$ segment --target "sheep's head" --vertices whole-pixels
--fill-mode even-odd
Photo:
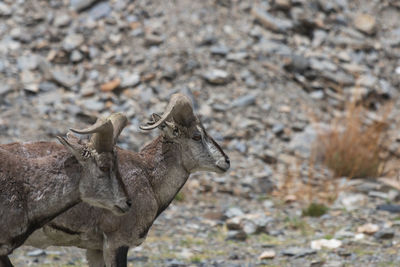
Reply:
[[[230,161],[228,157],[214,139],[208,135],[198,117],[194,115],[192,104],[189,98],[182,94],[174,94],[171,98],[166,110],[162,116],[155,114],[152,115],[152,120],[145,125],[140,127],[143,130],[151,130],[157,128],[162,130],[166,139],[170,142],[178,143],[181,147],[182,159],[185,168],[191,172],[200,171],[226,172],[230,166]]]
[[[89,143],[83,143],[69,132],[66,138],[58,137],[59,141],[70,151],[82,166],[82,173],[79,186],[80,194],[83,201],[95,206],[105,208],[110,210],[116,214],[120,215],[127,212],[131,204],[119,173],[117,154],[114,148],[115,144],[120,133],[127,123],[127,119],[123,114],[116,113],[105,119],[98,119],[94,125],[82,130],[71,129],[71,131],[80,134],[92,134]]]

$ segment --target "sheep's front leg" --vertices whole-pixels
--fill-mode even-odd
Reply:
[[[101,250],[95,250],[87,249],[86,253],[86,257],[88,262],[89,267],[105,267],[105,264],[103,256],[103,251]]]
[[[0,256],[0,267],[13,267],[13,266],[11,262],[8,257],[9,256]]]
[[[104,250],[104,256],[105,266],[108,267],[126,267],[127,265],[127,256],[129,248],[128,246],[121,246],[121,247],[114,249],[108,249]]]

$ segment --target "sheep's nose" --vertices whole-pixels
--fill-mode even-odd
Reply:
[[[126,202],[127,206],[130,207],[132,206],[132,202],[129,198]]]

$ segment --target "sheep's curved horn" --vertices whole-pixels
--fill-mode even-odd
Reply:
[[[127,126],[128,122],[128,120],[126,116],[121,113],[115,113],[111,115],[106,119],[111,121],[113,126],[113,144],[115,145],[119,136],[123,129]]]
[[[151,130],[156,128],[169,118],[173,118],[175,122],[181,125],[186,126],[190,126],[192,122],[196,120],[196,118],[193,112],[192,104],[190,98],[185,95],[178,93],[172,96],[166,110],[159,120],[153,124],[149,125],[141,125],[139,129],[146,130]]]
[[[73,132],[80,134],[93,134],[90,140],[91,145],[95,148],[98,153],[107,152],[112,152],[114,144],[113,136],[114,128],[111,120],[108,119],[106,120],[99,118],[94,125],[87,128],[81,130],[75,129],[69,129]]]

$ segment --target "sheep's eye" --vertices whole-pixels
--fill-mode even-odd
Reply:
[[[102,166],[104,167],[100,167],[100,169],[103,173],[104,172],[108,173],[110,170],[110,168],[108,167]]]
[[[200,141],[201,139],[201,135],[199,134],[193,134],[195,135],[191,138],[196,141]]]

